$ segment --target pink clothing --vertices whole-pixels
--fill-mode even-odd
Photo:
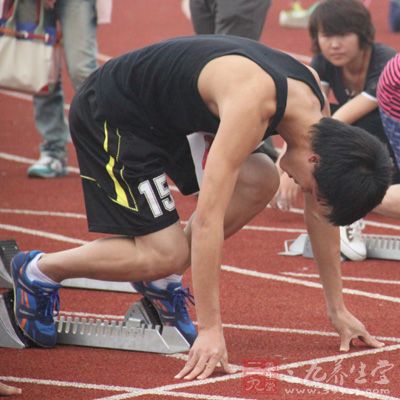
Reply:
[[[380,77],[377,90],[377,95],[379,106],[382,111],[396,120],[400,121],[400,52],[394,57],[388,61]]]

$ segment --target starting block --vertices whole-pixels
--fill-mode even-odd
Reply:
[[[76,318],[61,316],[55,319],[58,334],[57,339],[57,344],[63,344],[93,347],[169,354],[189,351],[190,345],[176,327],[168,326],[163,326],[156,310],[148,300],[144,298],[131,306],[121,320],[98,320],[83,318]],[[15,321],[13,309],[13,294],[11,290],[0,295],[0,348],[4,347],[21,349],[35,345],[25,336]],[[0,288],[12,289],[12,281],[10,271],[11,258],[20,251],[17,244],[14,240],[0,241]],[[128,283],[98,281],[89,279],[63,280],[63,287],[67,283],[71,287],[134,292],[133,287]]]
[[[191,347],[176,327],[161,325],[157,310],[144,298],[129,308],[123,320],[119,321],[98,320],[82,318],[76,318],[60,316],[56,318],[57,338],[57,344],[73,345],[100,348],[115,349],[157,353],[170,354],[188,351]],[[21,349],[29,347],[34,347],[34,343],[24,336],[14,319],[13,306],[13,295],[11,290],[0,296],[0,347]]]
[[[10,274],[10,268],[11,260],[15,254],[19,252],[19,248],[14,240],[5,240],[0,242],[0,288],[12,288],[12,282]]]
[[[367,234],[362,236],[365,240],[367,251],[367,258],[375,259],[396,260],[400,260],[400,236],[378,235]],[[293,256],[301,255],[307,258],[313,258],[313,252],[308,234],[302,233],[294,240],[286,240],[284,243],[284,251],[279,253],[280,255]]]

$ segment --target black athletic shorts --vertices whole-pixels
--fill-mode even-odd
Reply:
[[[167,176],[175,183],[181,193],[185,195],[198,193],[202,177],[206,158],[214,136],[204,132],[197,132],[190,135],[181,137],[172,134],[167,138],[154,132],[147,132],[154,127],[139,110],[134,110],[134,114],[140,117],[136,124],[132,121],[132,127],[126,128],[115,126],[102,115],[96,102],[95,85],[96,74],[92,74],[85,82],[72,101],[69,117],[71,134],[76,149],[82,182],[89,231],[132,236],[139,236],[153,233],[169,226],[178,221],[179,217],[167,181]],[[264,153],[274,158],[268,147],[260,146],[254,153]]]
[[[199,189],[188,142],[185,137],[181,139],[176,138],[161,146],[146,139],[141,132],[118,128],[99,115],[94,91],[89,78],[73,100],[70,111],[70,126],[72,139],[76,149],[82,182],[89,231],[132,236],[139,236],[158,231],[173,224],[179,219],[175,204],[167,182],[167,175],[171,178],[183,194],[197,193]]]

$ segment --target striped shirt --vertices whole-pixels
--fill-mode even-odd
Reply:
[[[380,109],[386,114],[399,121],[400,121],[400,53],[399,53],[387,63],[380,77],[377,90],[377,96]]]

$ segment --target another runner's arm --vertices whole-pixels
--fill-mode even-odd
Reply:
[[[357,121],[371,112],[375,110],[378,106],[377,100],[372,98],[373,97],[368,97],[364,94],[359,94],[352,99],[348,101],[339,108],[332,116],[334,118],[346,123],[351,124]]]

